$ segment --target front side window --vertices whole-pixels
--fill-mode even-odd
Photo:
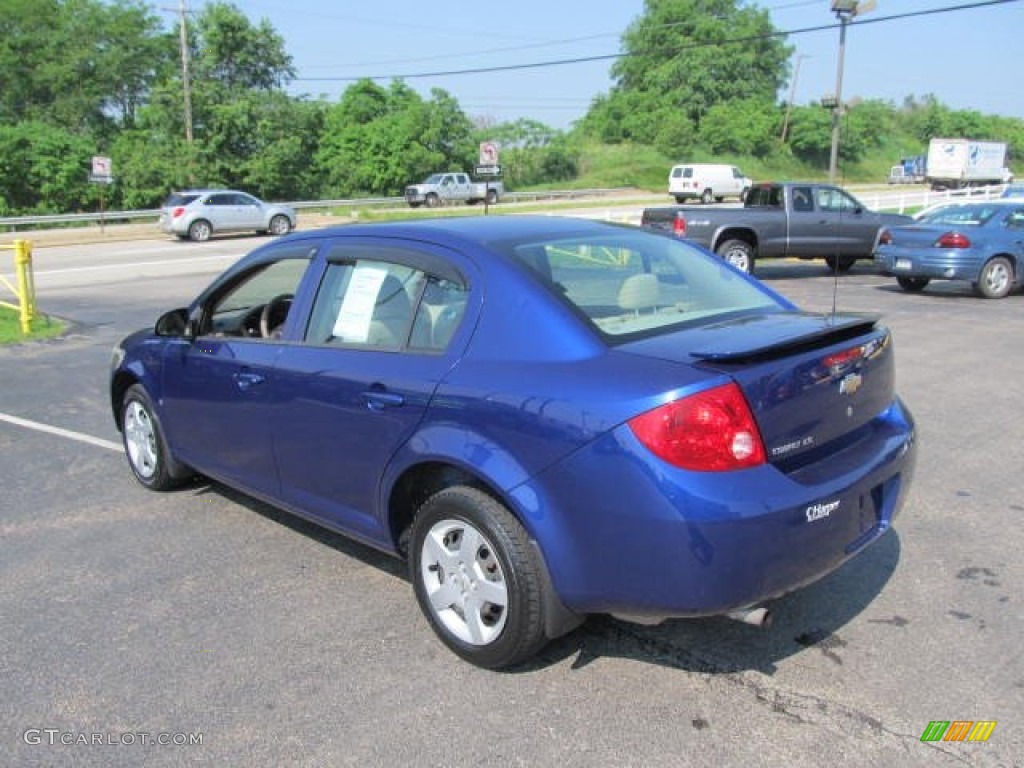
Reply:
[[[861,208],[857,201],[842,191],[837,189],[824,187],[817,190],[817,208],[823,211],[848,213],[852,213]]]
[[[200,335],[236,336],[254,338],[279,338],[288,315],[293,297],[309,263],[312,249],[307,245],[299,245],[281,253],[282,258],[258,266],[231,283],[205,306],[200,321]]]
[[[507,246],[508,251],[538,276],[556,296],[567,302],[603,335],[613,337],[652,333],[675,326],[703,323],[735,313],[781,309],[776,300],[718,261],[677,240],[626,231],[617,235],[520,243]]]

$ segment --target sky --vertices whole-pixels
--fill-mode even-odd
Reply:
[[[469,116],[500,123],[526,117],[563,130],[584,115],[593,98],[611,89],[611,67],[621,47],[622,32],[643,13],[644,0],[515,0],[499,3],[462,0],[378,0],[369,3],[346,0],[231,0],[255,24],[266,18],[282,37],[298,74],[289,91],[335,101],[354,79],[370,77],[385,85],[397,76],[428,98],[432,87],[447,90]],[[842,99],[881,99],[901,105],[905,97],[932,94],[950,108],[1024,118],[1024,91],[1017,82],[1024,68],[1024,0],[995,5],[980,5],[991,0],[875,0],[875,9],[854,19],[846,30]],[[796,73],[778,97],[804,106],[836,91],[840,26],[828,0],[747,0],[747,4],[769,11],[774,27],[791,33],[786,42],[794,48],[791,72]],[[530,65],[509,71],[448,74],[455,71]],[[204,1],[190,0],[194,12]],[[574,63],[549,63],[592,58]]]

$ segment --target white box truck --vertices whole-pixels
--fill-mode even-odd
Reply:
[[[1006,166],[1006,144],[1002,142],[969,140],[961,138],[933,138],[930,142],[926,165],[926,181],[934,189],[957,189],[972,186],[1005,183],[1013,178]]]

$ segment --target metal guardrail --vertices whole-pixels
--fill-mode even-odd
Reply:
[[[855,187],[848,187],[868,207],[874,209],[894,210],[902,213],[911,208],[921,208],[958,197],[969,196],[981,196],[986,199],[999,196],[1006,187],[1002,185],[936,192],[925,189],[913,189],[901,184],[898,191],[879,193],[858,192]],[[78,224],[100,224],[149,219],[156,220],[161,212],[159,208],[150,210],[117,211],[13,217],[0,217],[0,227],[14,231],[49,225]],[[570,200],[583,198],[608,197],[634,192],[633,188],[600,188],[572,190],[551,190],[524,192],[508,192],[500,200],[507,202],[538,202],[546,200]],[[303,201],[286,203],[298,210],[308,210],[371,207],[405,207],[404,197],[378,197],[373,198]]]
[[[9,228],[12,232],[27,228],[51,225],[78,224],[102,224],[116,222],[157,219],[161,213],[160,209],[142,210],[43,215],[35,215],[15,217],[0,217],[0,228]],[[631,191],[626,188],[610,188],[606,189],[558,190],[527,192],[509,192],[501,196],[503,201],[520,202],[563,199],[569,200],[586,197],[605,197]],[[405,207],[405,197],[386,197],[286,202],[296,210],[308,210],[369,207]]]

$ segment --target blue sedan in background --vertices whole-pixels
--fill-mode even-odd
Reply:
[[[1021,269],[1024,264],[1024,199],[1001,198],[987,201],[948,203],[924,212],[913,224],[885,229],[880,234],[873,260],[883,273],[896,276],[899,286],[909,292],[921,291],[934,279],[966,281],[984,298],[1003,298],[1021,281]]]
[[[873,315],[805,313],[754,280],[686,242],[630,227],[573,219],[507,216],[359,225],[292,234],[244,256],[186,308],[169,312],[116,346],[110,381],[111,408],[134,476],[146,487],[162,491],[201,474],[408,561],[413,590],[432,629],[455,654],[486,669],[515,666],[595,612],[642,619],[726,614],[759,625],[770,619],[766,602],[826,575],[885,534],[908,495],[916,452],[913,419],[895,394],[893,338]]]

